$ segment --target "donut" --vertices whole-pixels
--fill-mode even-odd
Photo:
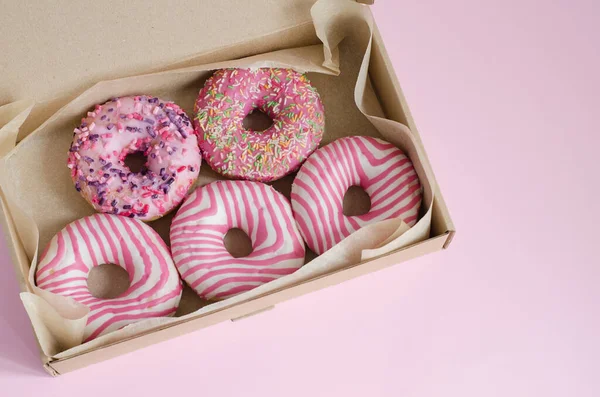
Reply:
[[[75,128],[67,162],[75,187],[81,194],[97,211],[150,221],[161,217],[179,204],[198,177],[201,161],[196,137],[189,119],[177,105],[151,96],[131,96],[112,99],[102,105],[98,105],[83,118],[80,126]],[[124,162],[127,155],[141,151],[148,159],[140,172],[132,172]]]
[[[289,203],[285,197],[270,186],[258,182],[229,180],[217,181],[196,189],[184,202],[174,217],[170,233],[172,253],[175,265],[184,281],[202,298],[212,300],[224,299],[294,272],[303,265],[305,250],[302,238],[295,224]],[[225,248],[223,239],[226,233],[234,227],[243,230],[251,239],[253,250],[248,256],[235,258]]]
[[[411,161],[402,151],[393,145],[380,139],[362,136],[354,136],[341,138],[321,148],[311,155],[298,172],[293,182],[291,192],[291,204],[296,222],[307,246],[314,252],[320,255],[360,228],[379,221],[399,217],[411,227],[416,223],[422,199],[422,192],[419,180]],[[350,216],[343,215],[343,199],[347,189],[354,185],[362,187],[369,196],[371,201],[370,211],[364,215]]]
[[[51,239],[40,259],[36,271],[36,285],[43,290],[71,298],[80,303],[87,306],[90,310],[84,332],[84,340],[87,341],[143,319],[173,315],[178,307],[182,292],[182,285],[168,249],[160,237],[151,227],[136,219],[107,214],[95,214],[70,223]],[[130,286],[126,292],[113,299],[102,299],[94,297],[90,292],[87,285],[88,274],[92,268],[102,264],[117,264],[129,273]]]
[[[196,101],[194,124],[203,156],[212,169],[230,178],[266,182],[278,179],[296,170],[305,159],[319,146],[324,130],[324,111],[320,96],[305,75],[290,69],[268,68],[254,69],[226,69],[218,70],[207,80]],[[273,120],[272,126],[261,132],[245,129],[242,123],[245,117],[257,108]]]

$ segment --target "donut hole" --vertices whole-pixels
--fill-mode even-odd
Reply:
[[[231,228],[225,235],[223,239],[224,245],[227,250],[233,257],[237,258],[241,257],[245,257],[251,254],[253,250],[252,242],[249,236],[242,230],[238,228]]]
[[[130,286],[130,280],[128,272],[122,267],[115,264],[102,264],[92,268],[88,274],[87,285],[90,292],[94,297],[101,299],[112,299],[117,297],[126,292]]]
[[[247,130],[257,132],[261,132],[269,128],[273,125],[273,120],[265,113],[259,109],[254,109],[243,119],[242,124],[243,128]]]
[[[366,214],[370,211],[371,207],[371,202],[370,197],[366,191],[362,187],[355,185],[349,187],[344,196],[343,201],[343,214],[346,216],[357,216]]]
[[[136,173],[140,173],[145,167],[147,162],[147,158],[142,151],[137,151],[128,154],[125,158],[124,161],[125,166],[128,167],[131,172]]]

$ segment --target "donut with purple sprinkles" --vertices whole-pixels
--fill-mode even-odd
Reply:
[[[270,68],[258,69],[226,69],[218,70],[207,80],[196,101],[194,124],[203,156],[207,163],[217,172],[230,178],[266,182],[278,179],[298,169],[302,162],[319,146],[324,130],[324,110],[319,94],[304,74],[290,69]],[[255,131],[244,128],[243,121],[247,115],[257,109],[266,114],[274,123],[264,131]]]
[[[75,129],[72,143],[69,150],[67,164],[76,189],[97,211],[149,221],[159,218],[175,208],[183,199],[198,177],[202,158],[199,151],[197,139],[190,120],[178,105],[151,96],[142,95],[114,98],[101,105],[97,105],[81,120],[81,124]],[[147,160],[139,172],[132,172],[125,163],[125,158],[132,153],[142,153]]]

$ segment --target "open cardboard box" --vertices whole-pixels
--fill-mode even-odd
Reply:
[[[24,19],[34,20],[57,36],[32,44],[41,53],[47,52],[48,57],[31,67],[29,54],[37,52],[35,48],[26,53],[13,44],[4,52],[10,61],[3,76],[0,104],[24,98],[34,98],[37,102],[31,109],[26,102],[16,102],[0,108],[0,132],[19,123],[17,142],[22,140],[41,125],[60,108],[98,81],[153,71],[189,70],[201,65],[293,48],[319,45],[323,37],[315,32],[315,25],[320,16],[311,10],[314,0],[289,0],[273,2],[217,2],[206,4],[190,1],[183,2],[171,13],[157,13],[143,1],[131,1],[123,5],[136,21],[136,32],[119,42],[126,25],[116,25],[105,40],[98,41],[99,34],[92,29],[81,31],[78,24],[64,27],[64,31],[52,31],[62,16],[49,14],[42,7],[24,12],[15,4],[0,19],[0,26],[15,35],[24,26]],[[454,234],[454,227],[426,157],[414,123],[375,24],[368,33],[363,30],[349,14],[342,13],[337,17],[346,18],[351,32],[340,45],[340,77],[308,73],[322,95],[326,109],[326,134],[323,144],[328,143],[328,129],[334,135],[364,135],[375,129],[354,103],[354,88],[368,40],[364,40],[367,33],[372,34],[368,73],[370,94],[375,98],[377,111],[386,118],[404,124],[414,136],[432,193],[428,237],[363,261],[330,270],[304,280],[224,305],[207,313],[189,314],[175,321],[61,358],[51,357],[42,350],[43,365],[50,374],[58,375],[223,321],[240,319],[271,308],[279,302],[438,250],[448,247]],[[22,291],[32,292],[27,280],[27,272],[38,243],[18,232],[20,216],[11,212],[3,192],[3,221]],[[347,8],[353,0],[322,0],[317,12],[326,11],[335,14],[336,7]],[[123,23],[113,20],[109,11],[99,8],[85,14],[97,21]],[[168,28],[170,39],[162,42],[151,39],[154,25]],[[4,156],[15,138],[0,135],[0,157]],[[370,17],[368,6],[351,3],[355,10]],[[73,42],[56,49],[59,53],[48,52],[43,48],[60,46],[68,36]],[[40,236],[41,249],[56,230],[47,231]],[[78,10],[67,11],[67,21],[77,21]],[[190,299],[188,312],[200,307]],[[192,94],[201,88],[200,83],[188,88]],[[324,63],[335,61],[335,51],[328,60],[326,50]],[[186,18],[196,22],[192,26],[181,22]],[[73,50],[86,49],[86,58]],[[172,41],[178,42],[170,53]],[[239,37],[252,37],[240,42]],[[335,117],[328,117],[328,108]],[[85,45],[95,39],[93,46]],[[135,56],[125,57],[128,51]],[[56,97],[55,92],[65,93]]]

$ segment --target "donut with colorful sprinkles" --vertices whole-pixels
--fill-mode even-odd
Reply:
[[[266,182],[278,179],[298,169],[302,162],[319,146],[324,130],[324,109],[319,94],[304,74],[290,69],[270,68],[251,69],[226,69],[218,70],[207,80],[196,101],[194,124],[203,156],[212,169],[230,178]],[[243,127],[243,119],[255,110],[260,110],[272,119],[273,124],[264,131],[254,131]]]
[[[98,211],[148,221],[159,218],[177,206],[197,179],[202,159],[199,151],[197,139],[190,120],[178,105],[151,96],[142,95],[115,98],[89,111],[75,130],[67,161],[76,190]],[[125,158],[132,153],[141,153],[148,159],[139,172],[132,172],[125,162]]]

